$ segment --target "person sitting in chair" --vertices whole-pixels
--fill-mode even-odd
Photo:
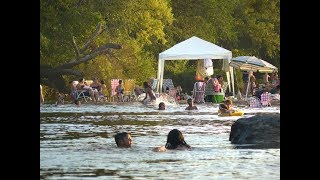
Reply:
[[[57,97],[56,105],[63,104],[64,104],[64,102],[65,94],[58,92],[56,92],[56,99]]]
[[[101,85],[98,78],[94,77],[96,78],[93,78],[93,81],[90,85],[91,88],[92,86],[92,89],[95,89],[99,92],[101,88]]]
[[[99,98],[98,91],[93,90],[93,88],[87,85],[86,84],[84,78],[80,78],[82,79],[79,79],[79,83],[76,86],[78,92],[81,93],[81,92],[85,95],[83,96],[91,97],[92,100],[96,102],[98,102],[98,96]]]

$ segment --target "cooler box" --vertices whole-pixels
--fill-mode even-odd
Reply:
[[[225,94],[220,92],[218,93],[213,93],[212,100],[213,103],[220,103],[224,100]]]

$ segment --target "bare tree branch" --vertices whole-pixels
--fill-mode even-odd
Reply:
[[[48,69],[40,68],[40,77],[45,78],[51,78],[56,77],[62,75],[69,75],[80,76],[78,77],[82,76],[82,73],[77,70],[71,69],[52,68],[46,68]]]
[[[107,45],[103,45],[98,48],[97,49],[97,50],[77,60],[73,60],[58,67],[56,68],[64,69],[68,69],[72,67],[82,63],[90,60],[94,58],[99,55],[103,54],[104,52],[110,48],[115,49],[120,49],[122,48],[121,45],[110,43],[105,44]]]
[[[79,59],[80,55],[79,50],[77,46],[75,41],[75,37],[73,35],[72,39],[72,43],[76,53],[76,59]]]
[[[76,7],[79,7],[82,3],[84,0],[79,0],[76,5]]]
[[[58,70],[57,74],[60,75],[70,75],[79,76],[79,77],[84,75],[80,72],[80,71],[72,69],[58,69]]]
[[[94,39],[95,41],[96,37],[104,31],[104,29],[100,27],[102,26],[101,23],[98,23],[98,24],[95,31],[92,36],[85,44],[80,50],[80,53],[83,53],[89,46],[93,41]]]
[[[95,31],[89,40],[88,40],[80,51],[77,45],[74,36],[72,38],[72,44],[76,54],[76,58],[66,63],[56,67],[53,67],[49,65],[40,65],[40,83],[46,85],[55,89],[60,92],[64,92],[66,93],[71,90],[66,86],[65,81],[63,75],[72,75],[78,77],[83,76],[82,72],[73,69],[71,68],[75,66],[93,59],[99,55],[106,54],[111,54],[111,49],[121,49],[122,47],[121,45],[112,43],[107,43],[98,47],[99,48],[93,47],[90,53],[84,56],[84,51],[86,51],[90,46],[94,45],[93,42],[102,32],[106,30],[106,28],[102,28],[101,24],[99,23]],[[79,0],[77,4],[81,4],[84,1]]]

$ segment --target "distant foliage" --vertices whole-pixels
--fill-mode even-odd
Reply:
[[[188,38],[195,36],[214,43],[233,52],[233,56],[248,55],[253,55],[269,62],[280,68],[280,0],[171,0],[142,0],[92,1],[66,0],[62,1],[40,0],[40,63],[55,66],[76,59],[75,51],[72,45],[72,36],[81,47],[94,31],[98,23],[102,24],[106,31],[90,45],[89,51],[94,49],[100,45],[109,42],[121,44],[123,49],[99,56],[90,62],[78,65],[77,69],[82,71],[86,79],[97,77],[108,81],[113,78],[129,78],[136,79],[139,86],[150,77],[156,77],[158,58],[159,53]],[[166,61],[165,70],[165,77],[170,75],[177,84],[189,88],[194,80],[195,73],[194,64],[187,61]],[[239,72],[236,72],[238,87],[242,88]],[[66,82],[73,78],[65,77]]]

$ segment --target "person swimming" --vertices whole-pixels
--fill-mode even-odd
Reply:
[[[220,109],[221,113],[228,113],[230,115],[234,112],[236,111],[232,109],[232,101],[228,99],[228,100],[223,101],[219,106],[219,111]]]
[[[114,136],[116,144],[117,144],[117,147],[124,148],[130,148],[132,145],[132,141],[131,134],[126,132],[121,132],[123,133],[118,133]]]
[[[165,110],[165,103],[164,102],[160,102],[159,105],[158,111],[159,110]]]
[[[184,137],[181,132],[177,129],[174,129],[170,131],[167,136],[167,141],[165,146],[162,146],[154,148],[152,151],[157,152],[163,152],[168,150],[190,150],[191,148],[191,146],[186,143],[184,139]]]
[[[187,101],[187,102],[189,106],[188,107],[187,106],[185,110],[198,110],[197,106],[195,106],[193,105],[193,101],[190,97]]]

